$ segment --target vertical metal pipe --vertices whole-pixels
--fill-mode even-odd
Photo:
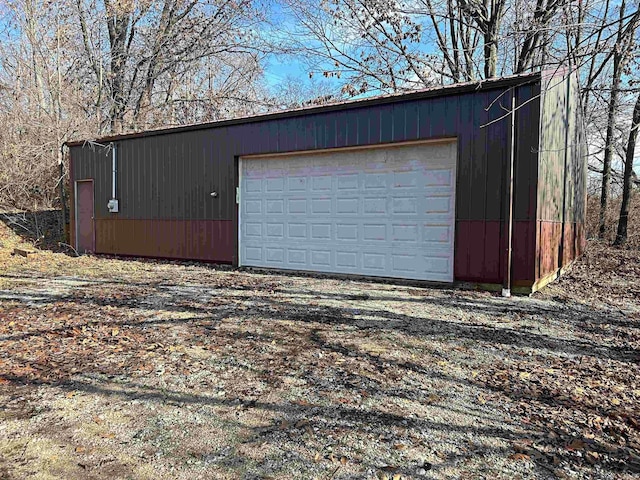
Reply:
[[[511,118],[510,131],[510,150],[509,161],[508,182],[506,222],[507,220],[507,234],[505,254],[505,273],[503,281],[502,297],[511,297],[512,269],[512,252],[513,230],[513,204],[515,149],[515,134],[516,96],[516,87],[512,87],[511,109],[510,120]]]
[[[112,142],[112,195],[111,199],[116,199],[116,187],[117,167],[117,144]]]

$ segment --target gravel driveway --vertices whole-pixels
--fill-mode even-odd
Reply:
[[[221,270],[204,265],[85,257],[79,259],[45,251],[27,259],[6,257],[6,271],[0,275],[0,478],[278,479],[611,478],[634,478],[640,470],[638,363],[640,312],[637,290],[638,257],[623,251],[625,269],[614,268],[591,246],[592,253],[559,282],[531,298],[504,299],[485,292],[410,287],[390,284]],[[623,294],[605,294],[626,281]],[[585,282],[598,269],[597,284]]]

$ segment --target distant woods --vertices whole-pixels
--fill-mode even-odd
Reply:
[[[72,138],[94,138],[100,135],[244,115],[253,112],[267,97],[262,80],[262,62],[266,51],[259,34],[266,17],[264,10],[248,0],[196,1],[166,0],[0,0],[0,120],[3,127],[0,132],[0,207],[7,209],[29,209],[53,206],[59,201],[56,185],[59,181],[57,163],[63,160],[60,148],[63,142]]]
[[[408,91],[431,86],[557,68],[579,69],[591,175],[590,193],[599,197],[596,234],[624,245],[635,221],[634,196],[638,189],[637,135],[640,107],[640,70],[639,66],[640,8],[638,0],[416,0],[408,1],[386,0],[56,0],[0,0],[0,205],[0,210],[24,210],[59,206],[60,163],[65,161],[60,147],[65,140],[218,119],[359,96]],[[296,65],[285,74],[278,65]],[[613,203],[620,212],[611,216]]]

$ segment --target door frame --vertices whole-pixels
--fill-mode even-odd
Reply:
[[[91,183],[92,199],[92,211],[91,222],[92,238],[91,253],[95,253],[95,246],[96,242],[95,233],[95,192],[94,183],[93,179],[84,179],[82,180],[76,180],[74,184],[74,193],[75,203],[74,207],[75,213],[74,217],[75,223],[75,227],[76,249],[79,249],[79,230],[80,222],[79,224],[78,205],[79,198],[78,195],[78,183]],[[77,253],[82,253],[78,251]]]

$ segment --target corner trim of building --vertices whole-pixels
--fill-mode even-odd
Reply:
[[[576,259],[574,259],[566,265],[559,268],[539,279],[532,285],[531,289],[531,293],[534,293],[538,291],[554,281],[566,273],[568,269],[572,266]]]

